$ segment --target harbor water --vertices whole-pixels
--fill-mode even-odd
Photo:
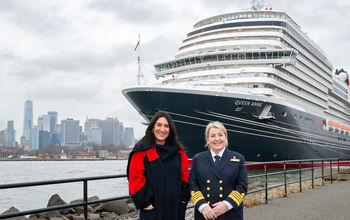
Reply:
[[[124,174],[126,173],[127,160],[106,160],[104,161],[0,161],[0,184],[4,184],[28,182],[73,178]],[[29,187],[13,189],[0,189],[0,214],[13,206],[22,211],[46,207],[51,195],[58,193],[63,200],[68,203],[73,200],[79,199],[83,197],[83,182],[71,183]],[[88,193],[89,197],[98,195],[100,199],[113,197],[117,196],[128,195],[127,178],[119,178],[117,179],[110,179],[93,181],[89,181],[88,186]]]
[[[0,161],[0,184],[4,184],[28,182],[51,180],[98,176],[124,174],[126,173],[127,160],[106,160],[104,161]],[[59,194],[63,200],[68,203],[73,200],[79,199],[83,197],[83,182],[71,183],[10,189],[4,189],[0,190],[0,214],[13,206],[22,211],[46,207],[48,201],[53,194]],[[128,195],[127,178],[119,178],[117,179],[109,179],[94,181],[89,181],[88,186],[88,193],[89,197],[93,196],[97,196],[101,199],[119,196]],[[268,176],[268,186],[284,183],[284,178],[283,174],[274,175]],[[253,178],[249,178],[249,183],[253,185],[255,189],[263,187],[265,183],[265,176]],[[287,174],[287,182],[299,180],[299,173],[296,171]],[[248,175],[253,175],[262,174],[264,170],[248,170]],[[311,178],[311,171],[302,171],[302,179]],[[281,171],[281,169],[269,169],[268,172],[271,173]]]

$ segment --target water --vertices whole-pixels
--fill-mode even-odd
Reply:
[[[0,161],[0,184],[18,183],[62,179],[98,176],[108,175],[125,174],[127,162],[126,160],[108,160],[104,161]],[[63,200],[68,203],[73,200],[83,198],[83,182],[71,183],[29,187],[13,189],[0,189],[0,213],[4,212],[12,206],[16,207],[21,211],[46,207],[49,199],[54,194],[59,194]],[[88,193],[89,197],[97,195],[101,199],[124,195],[128,195],[127,181],[126,178],[119,178],[117,179],[112,179],[93,181],[89,181],[88,186]]]
[[[125,174],[127,162],[126,160],[109,160],[105,161],[0,161],[0,184],[17,183],[38,181],[64,179],[83,177],[87,177],[108,175]],[[63,200],[68,203],[73,200],[83,198],[83,182],[76,183],[58,184],[53,185],[29,187],[13,189],[4,189],[0,190],[0,214],[13,206],[22,211],[46,207],[49,199],[54,194],[59,194]],[[112,179],[93,181],[88,182],[88,193],[89,197],[97,195],[101,199],[119,196],[128,195],[127,178],[120,178],[118,179]],[[277,175],[268,176],[268,185],[270,186],[279,184],[284,182],[284,178],[282,174]],[[259,188],[265,183],[265,177],[249,178],[249,183],[252,183]],[[299,176],[298,172],[287,173],[287,182],[298,180]],[[248,175],[262,174],[264,170],[249,170]],[[311,178],[311,171],[302,171],[302,178]],[[269,169],[269,173],[274,172],[281,171],[280,169]]]

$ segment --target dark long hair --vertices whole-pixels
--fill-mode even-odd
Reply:
[[[169,134],[165,141],[165,144],[170,146],[179,147],[183,149],[184,149],[178,138],[178,136],[175,125],[170,115],[167,113],[163,111],[158,111],[151,119],[145,132],[145,136],[139,141],[136,143],[135,147],[139,147],[143,146],[144,147],[148,147],[155,146],[156,143],[156,139],[154,135],[153,130],[155,124],[158,119],[162,117],[166,118],[167,121],[169,125]]]

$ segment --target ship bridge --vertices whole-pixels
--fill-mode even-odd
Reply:
[[[191,56],[184,58],[174,60],[156,65],[154,66],[157,72],[155,74],[156,78],[163,77],[182,70],[191,70],[191,68],[199,68],[204,65],[199,64],[208,64],[217,62],[228,61],[234,61],[233,64],[239,61],[254,61],[255,64],[258,60],[263,64],[269,64],[284,65],[293,64],[297,56],[297,52],[292,49],[280,49],[266,50],[262,49],[260,50],[241,50],[238,52],[230,52],[224,51],[216,52],[215,54],[207,53],[205,55],[195,56]]]

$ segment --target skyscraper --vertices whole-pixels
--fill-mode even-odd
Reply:
[[[61,129],[62,139],[61,141],[63,146],[71,147],[75,147],[79,146],[79,139],[80,133],[79,120],[68,119],[66,120],[61,120]]]
[[[135,141],[134,130],[132,127],[127,127],[125,128],[124,141],[124,145],[129,147],[135,145]]]
[[[24,116],[23,131],[23,135],[28,142],[29,142],[31,137],[31,132],[30,134],[33,124],[33,104],[31,100],[27,100],[25,101],[24,112]]]
[[[49,111],[48,114],[50,117],[50,131],[52,134],[56,134],[57,133],[56,128],[57,130],[57,112]]]
[[[5,130],[6,145],[10,147],[14,147],[16,144],[15,135],[14,122],[15,121],[11,120],[7,122],[7,128]]]
[[[117,118],[108,118],[104,120],[102,120],[99,122],[99,126],[102,130],[102,146],[114,145],[117,146],[121,144],[120,133],[120,124]]]

